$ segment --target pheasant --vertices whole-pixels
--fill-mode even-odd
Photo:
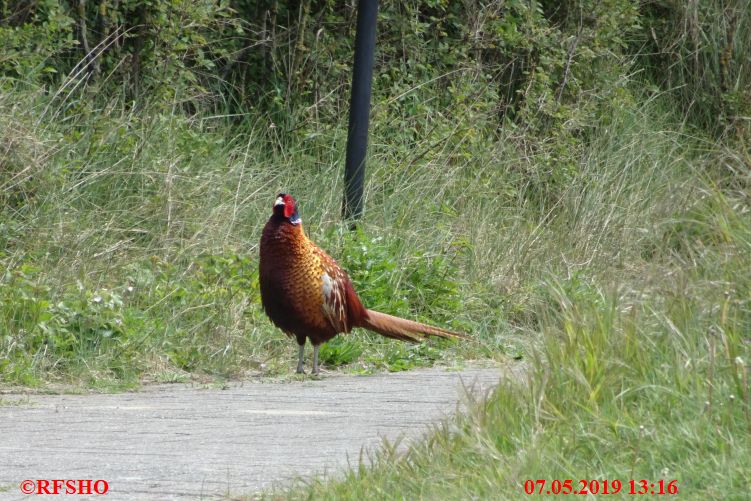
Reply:
[[[340,268],[336,261],[311,241],[304,233],[296,202],[289,194],[280,193],[274,202],[273,213],[263,229],[260,245],[259,281],[263,308],[273,323],[290,337],[296,338],[299,348],[297,373],[304,373],[303,364],[306,339],[310,339],[313,346],[313,374],[319,374],[318,356],[320,345],[340,333],[348,333],[355,327],[361,327],[378,333],[386,337],[411,342],[419,342],[430,336],[449,338],[470,339],[465,335],[367,309],[363,306],[346,272]]]

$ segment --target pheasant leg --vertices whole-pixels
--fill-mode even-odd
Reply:
[[[318,375],[319,371],[318,358],[320,345],[314,345],[313,360],[313,369],[312,374],[314,375]]]
[[[303,364],[304,358],[304,344],[300,344],[299,347],[299,352],[298,363],[296,371],[296,373],[301,374],[305,373],[304,372]]]

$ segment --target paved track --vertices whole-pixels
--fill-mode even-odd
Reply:
[[[192,385],[157,385],[134,393],[78,395],[0,395],[0,500],[51,499],[57,496],[23,496],[19,486],[24,479],[105,479],[109,485],[108,496],[93,496],[88,499],[186,500],[250,493],[298,476],[337,471],[358,460],[362,448],[377,448],[382,438],[415,437],[427,429],[427,425],[455,412],[465,392],[465,384],[482,391],[499,382],[500,369],[477,369],[454,372],[437,369],[423,369],[400,373],[388,373],[369,376],[327,376],[322,379],[282,383],[266,382],[231,383],[227,389],[203,388]],[[64,499],[86,499],[76,496],[58,496]]]

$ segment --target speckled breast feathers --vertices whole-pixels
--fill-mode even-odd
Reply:
[[[261,244],[261,261],[260,278],[264,308],[274,323],[290,335],[309,337],[314,344],[326,341],[338,333],[349,332],[353,325],[350,313],[351,306],[362,308],[346,274],[335,261],[306,237],[301,226],[280,221],[265,228]]]

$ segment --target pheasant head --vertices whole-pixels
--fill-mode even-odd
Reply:
[[[294,225],[299,225],[302,221],[299,215],[296,201],[290,194],[280,193],[277,197],[273,207],[273,213],[275,218],[279,220],[285,220]]]

